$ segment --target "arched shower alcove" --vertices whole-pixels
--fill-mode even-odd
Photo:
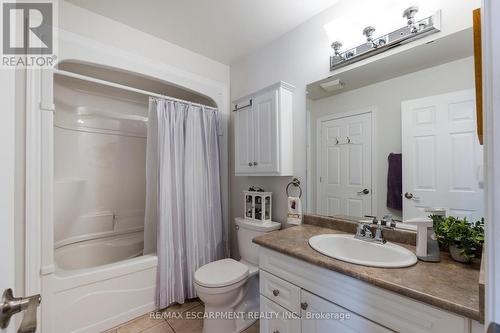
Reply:
[[[145,177],[148,104],[150,96],[166,96],[195,104],[217,107],[216,103],[210,98],[194,91],[144,75],[116,68],[78,61],[63,61],[54,71],[53,84],[54,113],[53,118],[53,184],[53,234],[45,240],[52,238],[53,269],[42,276],[42,293],[45,303],[42,324],[45,332],[92,332],[106,329],[155,309],[155,295],[157,258],[152,244],[144,244]],[[85,319],[78,314],[85,310]]]

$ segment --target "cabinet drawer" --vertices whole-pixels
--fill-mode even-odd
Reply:
[[[282,306],[286,309],[295,313],[300,313],[300,288],[290,283],[264,271],[260,270],[260,294],[266,296],[266,297]]]
[[[362,333],[366,332],[375,333],[388,333],[394,332],[366,319],[346,309],[301,289],[301,300],[305,306],[301,314],[302,318],[301,323],[302,332],[313,333],[346,332],[358,332]]]
[[[297,314],[295,314],[285,309],[262,295],[260,297],[260,307],[262,316],[260,320],[260,333],[301,333],[301,328],[300,319]]]

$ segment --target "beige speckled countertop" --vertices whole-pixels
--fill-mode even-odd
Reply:
[[[253,241],[262,246],[325,268],[336,271],[379,287],[452,312],[476,320],[480,320],[479,301],[479,266],[474,264],[468,265],[461,264],[452,260],[447,253],[441,253],[441,263],[430,263],[419,261],[415,266],[404,268],[376,268],[347,263],[321,254],[312,249],[308,243],[309,238],[315,235],[331,233],[343,233],[336,230],[313,225],[302,225],[276,231],[257,237]],[[398,244],[414,251],[414,246]]]

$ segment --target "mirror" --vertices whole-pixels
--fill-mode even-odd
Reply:
[[[395,220],[405,220],[440,212],[476,221],[484,216],[483,163],[483,149],[479,142],[476,126],[475,80],[472,31],[468,30],[375,60],[363,61],[356,66],[348,66],[335,72],[328,78],[309,84],[307,88],[307,104],[309,121],[308,168],[308,213],[323,215],[377,216],[392,215]]]

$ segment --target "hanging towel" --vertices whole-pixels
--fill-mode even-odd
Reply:
[[[402,210],[402,154],[398,153],[390,153],[388,159],[388,166],[387,189],[387,207],[398,210]]]
[[[303,224],[302,223],[302,219],[303,215],[302,212],[301,201],[299,197],[288,197],[288,211],[287,220],[288,224],[297,225]]]

